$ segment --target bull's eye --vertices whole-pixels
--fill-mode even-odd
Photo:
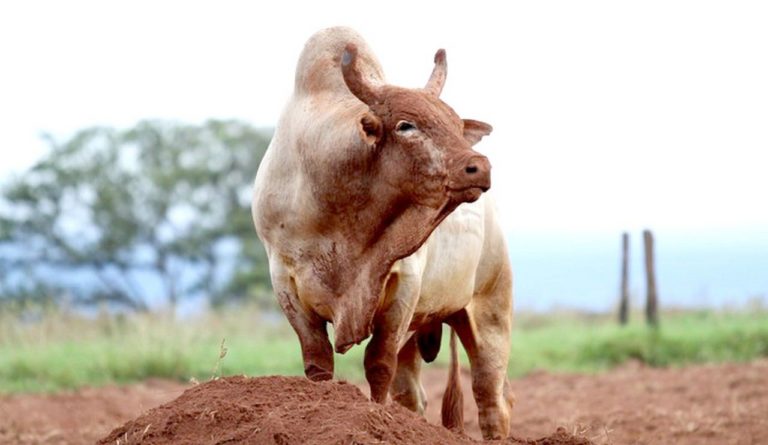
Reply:
[[[399,121],[396,126],[396,131],[401,132],[406,132],[417,129],[416,128],[416,127],[413,123],[406,121]]]

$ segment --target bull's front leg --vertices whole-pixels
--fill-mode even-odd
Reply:
[[[402,262],[400,273],[393,273],[390,277],[385,288],[385,296],[383,308],[375,317],[373,335],[365,351],[364,365],[366,374],[366,378],[370,386],[372,400],[379,403],[386,402],[390,387],[392,385],[398,363],[398,352],[406,338],[407,330],[414,312],[418,296],[418,291],[420,284],[419,276],[411,271],[413,267],[410,263]]]
[[[297,293],[288,275],[282,267],[272,265],[272,282],[280,305],[289,322],[299,338],[306,377],[314,381],[329,380],[333,378],[334,368],[333,350],[327,334],[327,323],[315,314],[310,313],[300,304]]]
[[[382,403],[386,402],[390,386],[393,380],[395,369],[397,365],[397,348],[398,344],[396,332],[390,329],[385,325],[377,323],[374,329],[373,335],[366,348],[364,362],[366,378],[370,386],[371,398],[374,402]]]
[[[305,374],[307,378],[314,381],[329,380],[333,378],[334,372],[334,365],[333,350],[328,338],[327,329],[327,323],[314,317],[305,316],[304,314],[288,317],[293,328],[299,337],[302,353]]]

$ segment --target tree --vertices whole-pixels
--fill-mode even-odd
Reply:
[[[24,295],[37,288],[57,289],[77,303],[107,302],[142,311],[162,300],[174,307],[182,298],[207,297],[216,303],[263,293],[269,286],[265,254],[252,226],[250,211],[250,187],[271,135],[238,121],[211,121],[199,126],[147,120],[126,131],[100,127],[83,130],[62,144],[47,136],[51,151],[22,177],[11,181],[2,191],[0,203],[0,290],[9,295]]]

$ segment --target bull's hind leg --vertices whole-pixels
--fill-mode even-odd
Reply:
[[[417,335],[415,332],[401,349],[397,357],[397,367],[393,383],[391,388],[393,400],[413,411],[423,415],[426,409],[427,400],[425,392],[420,382],[420,373],[422,358],[417,345]]]
[[[509,323],[502,320],[502,314],[485,315],[466,309],[455,315],[451,322],[467,352],[470,362],[474,397],[478,407],[479,423],[484,439],[500,439],[508,436],[512,401],[506,375],[510,344]]]
[[[484,439],[498,439],[508,437],[513,398],[506,375],[509,356],[512,312],[511,287],[511,277],[507,276],[509,272],[503,271],[494,281],[490,289],[486,289],[487,293],[475,295],[471,303],[464,309],[452,316],[449,323],[456,331],[467,352],[471,366],[473,392],[479,411],[479,423]]]

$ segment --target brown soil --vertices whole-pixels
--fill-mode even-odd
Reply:
[[[46,444],[77,445],[94,442],[120,424],[155,406],[178,397],[188,386],[177,382],[153,379],[126,387],[111,386],[98,388],[88,388],[52,395],[22,395],[0,396],[0,444]]]
[[[373,403],[354,385],[343,382],[312,382],[302,377],[230,377],[204,383],[188,390],[175,400],[152,410],[116,429],[99,444],[183,444],[206,444],[217,445],[242,443],[279,445],[300,444],[436,444],[454,445],[475,443],[472,439],[456,435],[445,429],[435,425],[396,404],[382,405]],[[565,431],[560,431],[556,440],[547,443],[580,444],[588,442],[572,440]]]
[[[538,372],[511,382],[517,401],[513,412],[512,431],[519,437],[537,437],[560,426],[572,433],[586,436],[597,444],[626,444],[727,445],[768,444],[768,358],[744,364],[715,364],[661,369],[633,363],[596,375],[560,374]],[[424,379],[434,386],[425,388],[433,402],[427,409],[427,418],[439,419],[439,399],[442,395],[441,379]],[[470,431],[478,431],[476,411],[472,397],[466,393],[471,386],[466,373],[463,380],[465,396],[465,421]]]
[[[89,444],[104,436],[102,443],[280,443],[385,443],[389,444],[422,443],[466,444],[474,441],[437,427],[440,399],[445,381],[445,371],[427,368],[424,379],[429,397],[428,423],[395,405],[385,407],[370,403],[356,387],[341,382],[314,384],[300,378],[272,377],[253,379],[233,377],[194,386],[156,380],[123,388],[86,389],[58,395],[0,396],[0,444]],[[746,364],[705,365],[678,369],[654,369],[634,364],[598,375],[560,375],[541,372],[511,382],[517,398],[512,427],[515,437],[547,437],[539,443],[579,443],[571,434],[602,444],[749,444],[768,443],[768,359]],[[468,392],[469,381],[464,374],[465,405],[468,432],[477,436],[476,409]],[[175,399],[173,403],[146,412],[149,407]],[[136,420],[119,425],[143,412]],[[504,443],[521,443],[513,439]]]

